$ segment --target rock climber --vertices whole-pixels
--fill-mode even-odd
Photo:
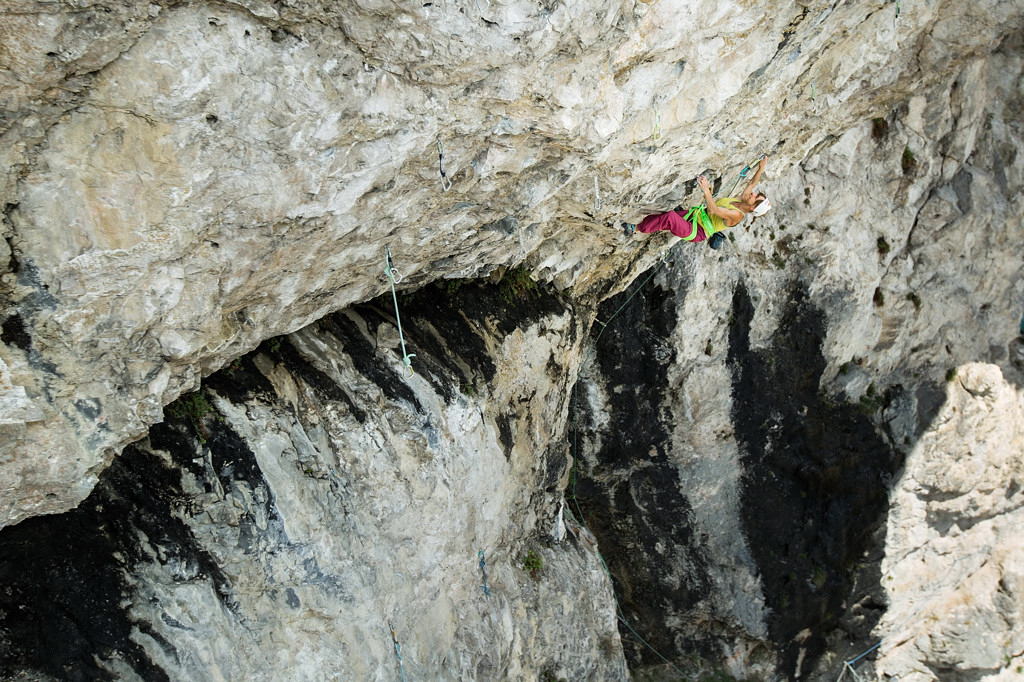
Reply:
[[[622,223],[624,233],[630,237],[634,231],[649,233],[666,230],[686,241],[700,242],[708,239],[711,247],[717,249],[724,240],[723,230],[733,227],[743,221],[745,214],[749,213],[756,217],[763,216],[772,206],[763,192],[754,192],[767,162],[766,156],[761,156],[756,171],[738,198],[726,197],[716,200],[712,196],[709,182],[704,175],[698,176],[698,183],[704,195],[705,205],[692,208],[688,212],[674,211],[648,216],[638,224]]]

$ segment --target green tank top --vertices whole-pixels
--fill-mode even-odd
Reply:
[[[704,226],[706,235],[708,237],[715,233],[729,228],[725,223],[723,218],[709,213],[708,216],[710,220],[712,229],[709,231],[706,225]],[[733,209],[735,205],[740,199],[733,197],[725,197],[719,199],[715,202],[717,206],[728,209]]]

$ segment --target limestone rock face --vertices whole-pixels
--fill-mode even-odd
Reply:
[[[5,533],[0,571],[4,578],[5,671],[94,679],[391,679],[404,669],[409,679],[534,679],[543,674],[582,680],[624,679],[627,674],[616,628],[615,599],[589,532],[561,518],[561,493],[568,467],[563,441],[570,371],[562,362],[577,356],[581,336],[571,315],[552,296],[506,306],[493,286],[467,285],[453,298],[436,285],[419,294],[405,329],[416,341],[418,372],[409,378],[392,346],[395,330],[386,313],[371,305],[334,314],[288,337],[263,346],[207,380],[206,388],[169,408],[168,420],[118,458],[86,501],[71,513],[27,520]],[[480,319],[459,318],[475,305],[494,310]],[[19,605],[34,604],[33,617],[11,618]],[[92,597],[65,601],[85,585]],[[22,571],[25,561],[36,566],[36,575]],[[41,621],[43,642],[32,639]]]
[[[859,673],[915,679],[1012,679],[1020,662],[1020,475],[1024,189],[1024,6],[1020,2],[693,4],[607,0],[583,3],[195,2],[17,2],[0,7],[0,195],[3,265],[0,275],[0,520],[3,675],[164,679],[390,679],[398,673],[393,624],[406,669],[425,679],[677,679],[680,675],[835,680],[849,660]],[[729,195],[739,170],[762,152],[771,154],[763,186],[776,209],[733,229],[720,252],[661,234],[624,238],[616,223],[699,201],[693,178],[704,171]],[[385,251],[401,274],[392,301]],[[485,557],[491,595],[481,589],[479,558]]]
[[[976,63],[949,81],[950,91],[912,100],[892,115],[854,127],[777,183],[790,190],[772,198],[781,209],[738,231],[724,255],[677,245],[650,283],[608,301],[597,317],[609,324],[593,329],[597,351],[582,373],[578,499],[616,579],[624,612],[692,675],[718,674],[835,680],[850,660],[866,675],[879,655],[878,674],[905,675],[922,670],[920,679],[945,679],[944,674],[1014,676],[1016,668],[1017,568],[998,543],[960,533],[979,518],[1019,529],[1016,513],[1020,374],[1021,206],[1012,186],[1022,178],[1007,130],[1020,131],[1018,37],[983,67]],[[970,636],[953,625],[922,626],[922,643],[888,659],[908,626],[902,621],[921,604],[922,597],[960,600],[975,615]],[[991,392],[990,426],[975,417],[958,429],[938,428],[950,406],[946,385],[960,368]],[[927,561],[932,552],[959,563],[949,575],[968,576],[966,557],[995,562],[985,579],[956,594],[944,592],[926,576],[946,575],[949,565]],[[623,636],[632,671],[655,680],[675,674],[653,652]],[[943,492],[921,493],[935,509],[925,512],[901,486],[916,490],[917,466],[942,476]],[[912,607],[885,612],[893,596],[887,578],[905,571],[916,590],[903,588]],[[925,559],[916,570],[902,568],[903,554],[919,549]],[[983,115],[969,109],[984,93],[997,95]],[[994,640],[981,660],[972,647],[983,632]],[[967,152],[960,166],[945,161]]]
[[[970,363],[962,367],[947,387],[947,401],[909,456],[906,471],[894,493],[883,573],[890,604],[879,630],[885,632],[877,672],[902,679],[964,679],[976,673],[1004,669],[1001,679],[1019,678],[1024,648],[1024,594],[1024,549],[1021,544],[1024,461],[1024,404],[1019,390],[1006,382],[997,366]],[[920,671],[922,662],[932,674]]]
[[[4,129],[0,147],[7,171],[0,190],[12,260],[5,280],[8,317],[4,354],[13,381],[32,403],[9,415],[2,480],[6,522],[68,507],[83,498],[116,452],[160,418],[161,406],[264,338],[302,327],[329,312],[382,292],[382,251],[389,243],[412,285],[439,277],[475,275],[525,258],[543,277],[584,292],[636,260],[635,247],[612,248],[613,235],[598,227],[653,203],[670,208],[693,188],[687,183],[699,170],[740,166],[758,151],[771,151],[776,180],[825,141],[918,95],[914,132],[927,137],[933,121],[920,119],[925,89],[957,77],[973,89],[984,55],[1021,21],[1018,3],[915,5],[899,16],[886,4],[833,7],[825,3],[754,9],[626,2],[543,6],[522,2],[417,7],[324,3],[148,4],[104,2],[73,10],[57,3],[24,2],[8,8]],[[959,137],[941,172],[954,174],[974,142]],[[979,99],[970,99],[964,116],[978,116]],[[439,164],[455,186],[445,194]]]

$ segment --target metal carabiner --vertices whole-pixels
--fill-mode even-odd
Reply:
[[[453,183],[447,176],[444,168],[443,161],[444,158],[443,147],[440,135],[437,135],[437,146],[439,158],[439,169],[441,180],[441,185],[444,192],[446,192],[451,189]]]
[[[389,246],[385,246],[386,256],[386,266],[385,271],[390,280],[396,284],[401,283],[402,277],[398,270],[393,266],[393,262]]]
[[[389,279],[391,288],[395,311],[395,320],[398,330],[402,353],[403,360],[406,370],[406,378],[412,377],[414,373],[411,363],[411,359],[416,354],[408,354],[406,348],[395,286],[402,278],[401,274],[394,268],[389,246],[385,246],[386,262],[386,273]]]

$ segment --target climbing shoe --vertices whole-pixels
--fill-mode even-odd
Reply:
[[[708,241],[708,244],[711,248],[716,250],[720,248],[723,242],[725,241],[725,236],[719,232],[712,235]]]
[[[623,232],[626,237],[631,237],[634,233],[636,228],[636,224],[624,222],[621,224]]]

